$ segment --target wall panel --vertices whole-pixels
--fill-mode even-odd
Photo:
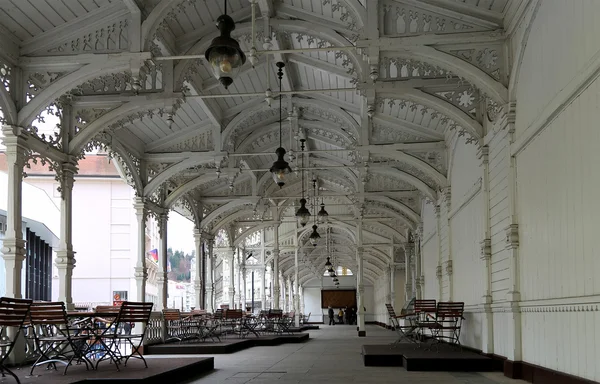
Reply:
[[[520,267],[521,295],[523,302],[523,359],[528,362],[594,380],[600,380],[600,373],[595,364],[584,364],[589,355],[598,360],[592,339],[596,338],[600,300],[600,259],[596,253],[597,219],[600,214],[600,203],[595,195],[600,183],[600,176],[595,167],[600,161],[600,135],[596,126],[599,114],[598,97],[600,90],[600,80],[596,80],[559,115],[517,156],[517,179],[518,215],[520,234]]]
[[[556,0],[542,2],[531,29],[521,64],[519,80],[516,88],[517,100],[519,104],[516,123],[516,133],[519,137],[541,113],[556,96],[580,71],[600,49],[600,41],[597,37],[600,33],[600,26],[597,21],[600,17],[600,2],[593,0],[573,0],[565,1]]]

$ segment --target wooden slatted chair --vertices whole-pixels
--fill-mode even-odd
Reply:
[[[20,334],[22,328],[29,315],[32,300],[26,299],[19,299],[3,297],[0,300],[0,373],[4,378],[7,373],[14,378],[18,384],[20,384],[19,378],[8,368],[4,364],[5,360],[8,358],[12,351]]]
[[[414,312],[410,312],[403,310],[405,313],[400,315],[396,315],[394,308],[391,304],[385,304],[387,309],[390,321],[393,328],[398,335],[398,339],[391,344],[395,345],[405,340],[414,343],[416,343],[417,318],[417,316]],[[408,322],[408,324],[400,324],[400,320]],[[409,303],[407,307],[411,305]],[[414,299],[410,301],[413,302]]]
[[[227,309],[224,313],[224,317],[226,325],[231,327],[231,333],[239,333],[241,337],[241,325],[243,314],[241,309]]]
[[[162,311],[164,320],[166,324],[166,329],[165,342],[172,340],[177,340],[180,342],[189,337],[190,327],[183,320],[179,309],[163,309]]]
[[[130,358],[142,359],[146,368],[148,367],[145,359],[140,352],[140,348],[143,342],[150,317],[152,311],[153,303],[149,302],[138,302],[124,301],[121,306],[119,313],[115,321],[115,329],[118,330],[126,323],[133,324],[138,324],[137,328],[140,332],[128,334],[120,334],[116,332],[108,336],[113,339],[112,345],[119,345],[120,341],[124,341],[131,349],[131,353],[118,356],[118,362],[125,359],[124,367]],[[117,364],[117,371],[119,369]]]
[[[87,333],[72,327],[69,323],[64,303],[62,302],[32,302],[30,309],[30,320],[31,326],[35,328],[35,342],[39,357],[32,366],[30,373],[32,375],[35,368],[40,365],[48,365],[56,370],[56,363],[60,363],[65,365],[65,371],[62,373],[66,375],[67,369],[74,361],[86,363],[86,369],[90,370],[88,365],[94,366],[86,356],[89,345],[86,343],[90,337]]]
[[[414,303],[414,312],[417,317],[416,322],[417,329],[416,330],[416,337],[419,342],[419,346],[421,345],[420,342],[425,340],[425,331],[429,329],[428,325],[435,320],[435,315],[437,308],[437,303],[435,299],[416,299]]]
[[[443,342],[456,345],[462,349],[459,339],[462,325],[464,310],[464,302],[438,302],[437,309],[434,321],[428,325],[436,344]]]

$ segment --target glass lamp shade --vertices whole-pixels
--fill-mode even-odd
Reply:
[[[286,152],[284,148],[280,147],[276,149],[277,159],[270,169],[273,179],[280,188],[284,185],[288,175],[292,173],[292,169],[290,168],[288,163],[284,160],[284,156]]]
[[[213,39],[210,46],[205,53],[205,57],[210,64],[214,75],[226,89],[231,84],[239,72],[246,59],[244,52],[241,49],[238,42],[229,35],[235,28],[235,24],[232,18],[227,15],[221,15],[217,20],[217,25],[221,35]]]
[[[332,269],[330,268],[332,265],[330,261],[330,259],[331,258],[327,257],[327,262],[326,260],[325,266],[329,268],[327,269]]]
[[[313,230],[313,231],[310,236],[309,239],[312,245],[315,246],[317,245],[317,242],[320,237],[319,233],[317,232],[317,228],[319,228],[315,225],[312,226]]]
[[[325,207],[324,203],[321,203],[321,208],[318,213],[318,218],[319,222],[326,222],[328,218],[328,213],[325,209]]]
[[[296,211],[295,215],[297,219],[299,224],[303,227],[309,222],[311,215],[309,211],[306,207],[306,199],[302,198],[300,201],[301,207]]]

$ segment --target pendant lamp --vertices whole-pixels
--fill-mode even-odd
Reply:
[[[273,179],[281,189],[285,183],[287,176],[292,173],[292,170],[287,162],[285,161],[284,156],[286,152],[282,145],[282,99],[283,95],[281,94],[282,90],[282,86],[283,68],[285,65],[282,61],[275,64],[279,68],[277,73],[280,83],[280,95],[279,118],[279,131],[280,145],[275,152],[277,156],[277,160],[275,161],[270,169]]]

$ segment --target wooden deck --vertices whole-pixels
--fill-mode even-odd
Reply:
[[[210,372],[214,369],[214,358],[208,357],[159,358],[147,356],[148,368],[145,368],[143,362],[139,360],[129,361],[127,367],[121,366],[120,371],[116,370],[114,365],[106,361],[99,364],[98,370],[86,370],[85,365],[74,365],[68,368],[67,375],[63,375],[64,365],[58,365],[58,370],[46,370],[44,366],[35,367],[34,376],[29,376],[31,366],[25,366],[19,369],[15,368],[13,372],[18,376],[22,384],[87,384],[92,382],[99,384],[105,383],[116,384],[126,383],[131,384],[162,384],[166,381],[173,384],[188,381]],[[14,378],[8,376],[1,382],[15,383]]]
[[[203,342],[194,341],[176,342],[154,345],[146,347],[145,353],[150,355],[167,354],[228,354],[256,346],[275,346],[287,343],[299,343],[307,341],[309,337],[308,333],[295,333],[290,335],[272,336],[260,336],[262,337],[249,336],[243,339],[233,337],[225,339],[221,339],[221,342],[213,342],[209,341]]]
[[[459,350],[443,344],[439,345],[439,349],[426,350],[426,344],[416,349],[416,345],[411,343],[402,343],[395,345],[362,345],[362,351],[363,359],[365,366],[402,366],[408,371],[467,371],[488,372],[497,370],[497,364],[489,357],[467,350]]]

